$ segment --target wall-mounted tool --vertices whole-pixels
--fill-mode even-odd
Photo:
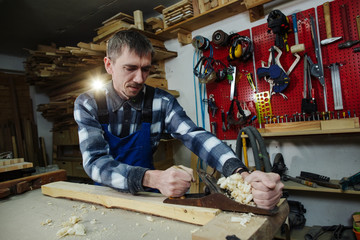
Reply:
[[[303,98],[301,104],[301,111],[308,114],[315,113],[317,110],[317,104],[315,100],[314,91],[312,87],[311,78],[310,67],[308,63],[308,57],[306,53],[305,52],[304,59],[304,75]]]
[[[289,180],[300,184],[315,188],[317,187],[317,184],[313,182],[305,180],[298,178],[292,177],[288,175],[283,175],[282,180],[287,181]]]
[[[286,51],[289,51],[289,47],[287,41],[287,35],[290,30],[290,26],[288,18],[279,10],[274,10],[269,13],[268,19],[267,17],[268,27],[268,34],[272,30],[273,33],[276,34],[275,45],[281,49],[285,47]]]
[[[216,45],[220,46],[224,46],[228,45],[228,42],[229,38],[228,34],[221,30],[217,30],[213,33],[212,38],[212,42]]]
[[[291,53],[295,53],[305,51],[305,45],[303,44],[299,44],[298,33],[298,27],[296,13],[294,13],[293,15],[292,13],[293,28],[295,39],[295,45],[291,46],[290,51],[291,49]]]
[[[359,43],[360,41],[358,40],[350,40],[349,24],[348,19],[347,9],[347,5],[343,4],[340,6],[341,10],[342,28],[343,28],[344,38],[345,42],[339,44],[338,47],[340,49],[348,48],[353,46]]]
[[[310,65],[310,69],[311,75],[317,78],[322,86],[323,86],[324,96],[324,104],[326,113],[328,111],[327,102],[326,86],[325,83],[324,73],[320,46],[318,40],[317,33],[315,25],[315,21],[313,16],[310,16],[311,29],[312,37],[314,43],[315,53],[317,61],[315,65],[309,56],[307,58]]]
[[[223,132],[226,132],[227,130],[225,120],[225,113],[223,109],[221,109],[221,113],[222,123],[222,128]]]
[[[214,63],[214,59],[210,57],[206,57],[204,56],[200,58],[193,70],[194,75],[197,77],[198,77],[200,83],[205,83],[205,84],[213,82],[217,79],[216,72],[215,72],[213,67]]]
[[[280,62],[280,58],[283,52],[276,46],[271,46],[270,53],[268,63],[268,67],[265,67],[265,64],[262,60],[262,67],[257,69],[257,72],[259,79],[264,78],[270,85],[270,96],[276,93],[280,94],[282,96],[287,99],[286,95],[282,93],[288,85],[290,81],[289,75],[293,70],[299,61],[301,57],[296,53],[293,54],[296,58],[293,63],[290,67],[286,73]],[[275,58],[275,49],[278,54]]]
[[[342,97],[341,84],[339,68],[340,63],[334,63],[329,66],[329,67],[331,70],[331,75],[333,92],[334,100],[334,109],[337,110],[342,110],[343,108],[343,101]]]
[[[248,37],[246,36],[242,36],[236,33],[229,35],[229,40],[228,40],[230,45],[228,58],[227,58],[229,62],[236,60],[241,60],[239,61],[246,62],[252,56],[253,50],[253,44],[252,40]]]
[[[342,37],[343,36],[337,37],[332,37],[332,28],[331,21],[330,8],[330,4],[329,2],[325,2],[323,5],[324,16],[326,31],[327,38],[321,41],[321,44],[324,45],[332,43],[341,39]]]

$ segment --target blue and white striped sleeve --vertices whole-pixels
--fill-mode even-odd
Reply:
[[[77,98],[74,104],[74,118],[78,125],[79,142],[83,160],[83,166],[85,171],[91,179],[98,183],[120,190],[135,193],[140,191],[144,191],[142,185],[142,179],[144,174],[147,169],[139,167],[130,166],[114,160],[114,159],[109,153],[109,146],[103,135],[103,131],[101,125],[98,120],[97,113],[97,106],[93,97],[92,94],[84,93]]]
[[[167,131],[172,134],[173,137],[182,141],[184,145],[188,148],[200,158],[207,162],[211,166],[215,168],[226,176],[231,175],[237,168],[244,167],[244,165],[241,160],[237,157],[231,148],[211,133],[197,126],[186,114],[175,98],[172,98],[168,105],[165,123]]]

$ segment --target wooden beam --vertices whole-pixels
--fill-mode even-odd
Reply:
[[[248,10],[249,9],[250,9],[264,4],[270,2],[274,0],[244,0],[244,2],[243,2]]]
[[[174,29],[174,30],[170,32],[173,34],[177,34],[178,42],[184,45],[186,45],[192,43],[192,35],[191,31],[190,31],[180,28],[176,29]]]
[[[263,5],[260,5],[249,9],[249,14],[250,22],[254,22],[261,19],[265,17],[264,9]]]
[[[144,27],[143,14],[141,10],[136,10],[133,12],[134,18],[134,23],[135,27],[141,30],[144,30]]]
[[[37,189],[41,187],[41,185],[56,181],[63,181],[67,179],[66,172],[65,170],[58,170],[54,171],[41,174],[20,178],[12,180],[1,182],[0,183],[0,198],[5,197],[11,194],[19,194],[30,190]],[[1,194],[2,191],[3,194]]]
[[[54,197],[59,197],[99,204],[109,208],[119,208],[168,218],[198,225],[205,225],[221,212],[219,209],[205,208],[188,206],[184,206],[172,204],[164,204],[163,202],[165,198],[163,195],[155,193],[140,193],[134,197],[134,195],[120,192],[108,187],[85,184],[73,183],[60,181],[58,182],[50,183],[42,186],[42,194]]]
[[[162,12],[166,7],[162,5],[158,5],[160,6],[156,6],[155,8],[152,8],[157,12],[161,14],[162,14]]]
[[[24,157],[25,155],[23,143],[23,136],[22,132],[20,115],[19,110],[19,106],[14,81],[13,79],[9,79],[10,92],[11,92],[12,105],[14,112],[14,119],[13,119],[15,123],[16,143],[18,144],[16,145],[18,152],[18,156]]]

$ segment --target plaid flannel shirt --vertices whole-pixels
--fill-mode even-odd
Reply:
[[[83,160],[83,165],[86,172],[95,182],[123,191],[134,193],[145,190],[142,185],[142,181],[146,168],[132,166],[116,161],[109,153],[109,146],[103,135],[104,132],[98,120],[97,109],[97,105],[94,96],[94,91],[91,90],[78,96],[74,104],[74,117],[78,125],[79,142]],[[156,88],[152,107],[151,142],[152,150],[155,151],[159,143],[162,133],[168,133],[173,137],[182,141],[184,145],[188,148],[208,164],[227,176],[231,175],[237,168],[244,166],[231,149],[227,145],[210,133],[199,127],[190,119],[174,97],[165,91]],[[122,120],[124,117],[123,105],[127,102],[131,107],[131,115],[130,134],[138,130],[141,125],[141,108],[146,85],[139,95],[132,99],[126,101],[120,98],[115,91],[111,80],[105,87],[105,90],[109,115],[109,124],[108,129],[113,135],[120,136],[122,128]]]

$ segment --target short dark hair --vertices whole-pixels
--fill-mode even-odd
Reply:
[[[112,36],[109,40],[107,44],[107,57],[113,60],[116,60],[118,56],[122,54],[123,48],[125,46],[129,47],[130,51],[134,51],[138,56],[142,57],[150,53],[153,58],[154,54],[154,49],[149,39],[139,32],[134,30],[124,30],[118,32]]]

